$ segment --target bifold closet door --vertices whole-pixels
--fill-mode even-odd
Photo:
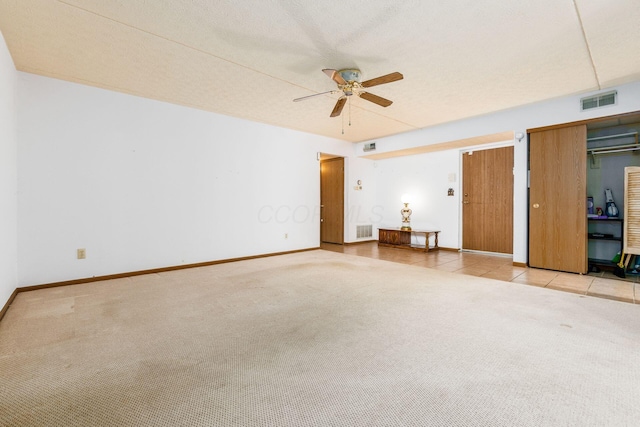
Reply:
[[[624,199],[624,229],[623,250],[625,254],[631,254],[640,255],[640,167],[634,167],[630,166],[625,168],[625,177],[624,186],[625,190]]]
[[[586,183],[587,154],[586,149],[586,125],[580,125],[531,133],[529,150],[530,170],[529,227],[529,266],[533,267],[578,273],[588,273],[587,238]]]

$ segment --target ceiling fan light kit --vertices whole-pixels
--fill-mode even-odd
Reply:
[[[395,72],[362,82],[360,82],[361,76],[361,71],[357,69],[343,69],[339,70],[331,69],[323,69],[322,71],[337,84],[338,89],[294,99],[294,102],[303,100],[320,95],[342,93],[342,95],[337,101],[329,117],[336,117],[340,115],[346,103],[348,97],[354,95],[383,107],[387,107],[392,104],[392,101],[365,91],[365,88],[397,81],[403,79],[403,75],[399,72]]]

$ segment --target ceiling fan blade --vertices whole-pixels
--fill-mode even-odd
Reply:
[[[294,99],[293,101],[296,102],[304,100],[310,98],[318,96],[327,94],[331,94],[340,92],[341,91],[333,90],[332,91],[328,91],[320,93],[310,95]]]
[[[403,76],[400,72],[395,72],[389,74],[372,79],[362,82],[361,86],[365,88],[388,83],[404,79]]]
[[[322,71],[326,74],[339,85],[344,85],[347,83],[339,73],[337,70],[331,69],[323,69]]]
[[[366,92],[362,92],[358,95],[364,99],[379,105],[383,107],[387,107],[393,103],[393,102],[389,100],[373,94]]]
[[[331,117],[336,117],[340,115],[343,108],[346,103],[347,99],[344,95],[343,97],[339,98],[330,116]]]

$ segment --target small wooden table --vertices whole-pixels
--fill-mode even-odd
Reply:
[[[400,228],[379,228],[379,236],[378,245],[399,248],[419,250],[426,252],[439,250],[438,241],[438,233],[441,231],[429,230],[420,230],[416,229],[408,230],[404,230]],[[411,244],[411,233],[421,234],[425,234],[425,245]],[[435,237],[434,246],[429,247],[429,238],[432,233]]]

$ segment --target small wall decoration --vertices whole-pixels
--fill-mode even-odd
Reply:
[[[454,190],[453,188],[449,188],[448,191],[448,196],[454,196]]]

